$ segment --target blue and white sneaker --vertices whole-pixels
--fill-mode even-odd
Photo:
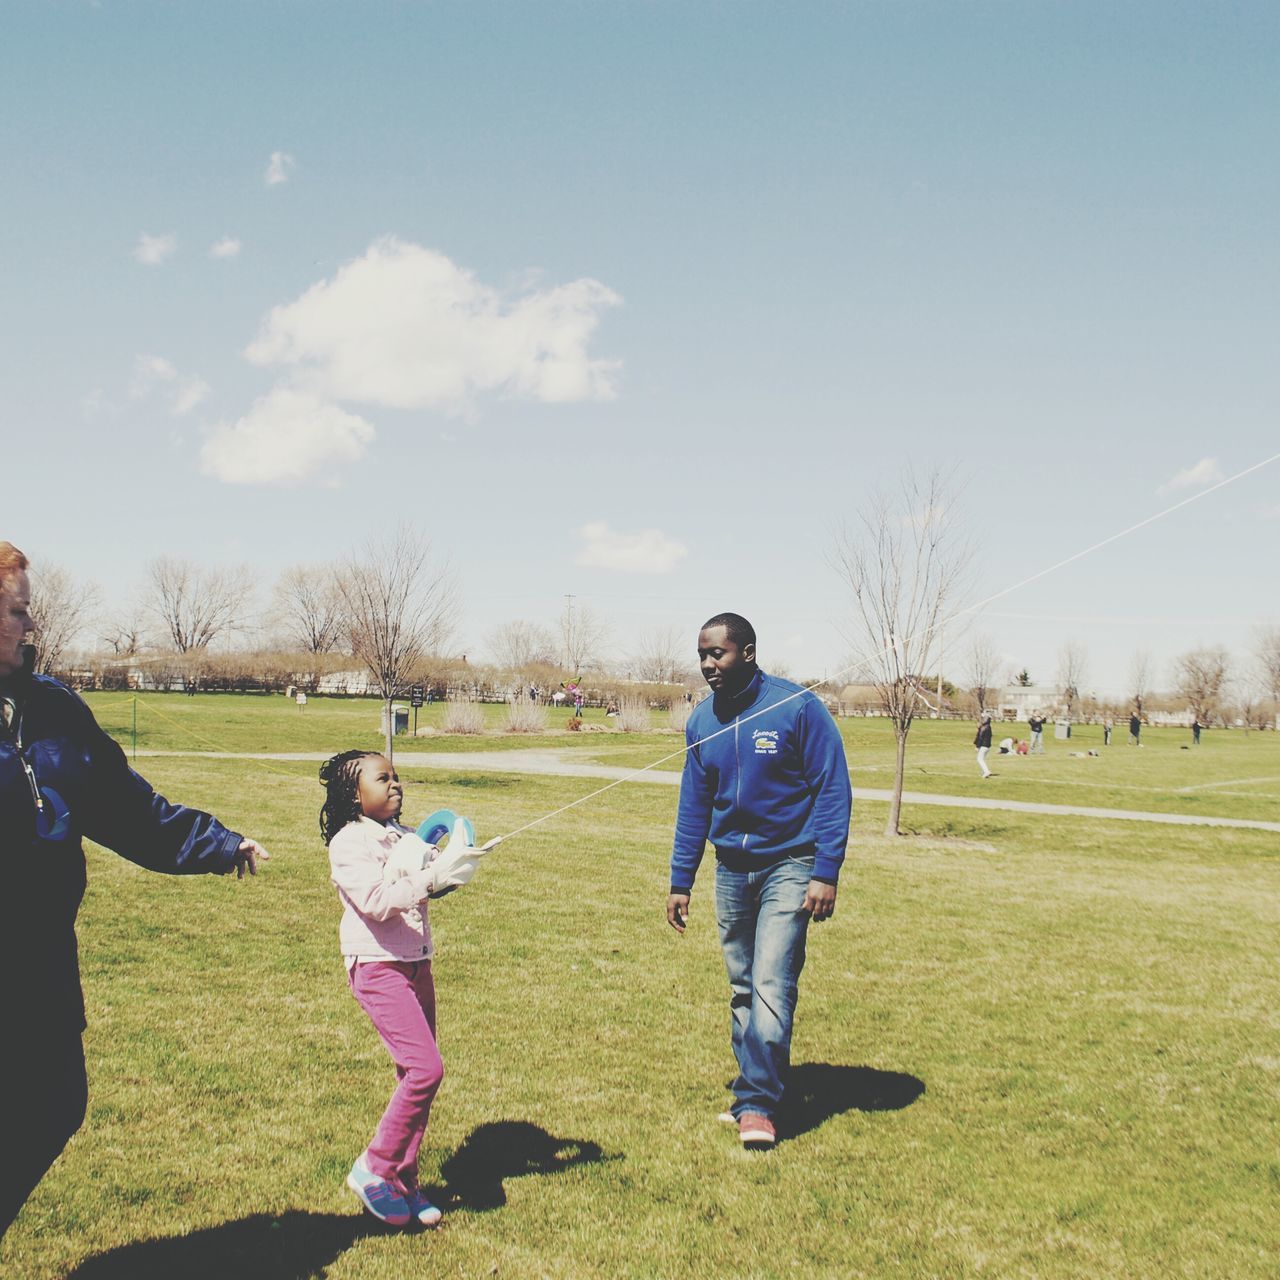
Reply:
[[[372,1173],[365,1165],[361,1156],[355,1162],[345,1181],[372,1215],[392,1226],[400,1227],[408,1225],[410,1218],[410,1208],[404,1196],[394,1184]]]
[[[419,1188],[411,1188],[407,1195],[407,1203],[410,1214],[422,1227],[433,1228],[439,1224],[442,1218],[442,1211],[424,1195]]]

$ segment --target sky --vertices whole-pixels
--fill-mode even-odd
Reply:
[[[1271,3],[1098,2],[488,3],[78,3],[6,4],[0,54],[1,421],[9,466],[3,538],[99,587],[110,608],[136,597],[157,554],[252,568],[265,600],[282,569],[337,559],[406,525],[424,533],[460,586],[454,648],[479,658],[505,620],[554,624],[569,596],[611,624],[609,657],[622,662],[649,635],[673,630],[690,641],[707,615],[733,609],[756,623],[762,664],[804,679],[835,674],[850,660],[851,603],[831,558],[835,537],[910,467],[955,474],[955,512],[976,548],[966,604],[985,599],[1279,451],[1280,8]],[[1253,473],[1002,598],[948,632],[943,670],[962,684],[968,638],[991,634],[1010,665],[1052,683],[1064,643],[1086,647],[1088,688],[1122,695],[1134,651],[1150,649],[1161,674],[1189,647],[1223,643],[1245,664],[1255,625],[1279,619],[1273,563],[1280,537],[1280,463]]]

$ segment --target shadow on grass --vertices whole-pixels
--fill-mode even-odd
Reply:
[[[69,1275],[68,1280],[286,1280],[305,1280],[325,1274],[327,1267],[361,1238],[398,1232],[379,1223],[366,1214],[323,1214],[292,1210],[278,1216],[260,1214],[174,1237],[146,1240],[120,1246],[86,1260]],[[450,1209],[488,1210],[506,1205],[504,1179],[532,1174],[548,1174],[609,1158],[596,1143],[557,1138],[529,1122],[505,1121],[478,1126],[441,1168],[446,1182],[437,1202]]]
[[[781,1120],[781,1138],[794,1138],[816,1128],[834,1116],[853,1110],[872,1112],[900,1110],[910,1106],[925,1092],[925,1082],[913,1075],[861,1066],[849,1066],[824,1063],[804,1063],[793,1066],[789,1076]]]
[[[534,1124],[522,1121],[503,1121],[484,1124],[475,1129],[441,1167],[444,1184],[441,1194],[441,1207],[486,1210],[505,1206],[506,1198],[503,1182],[507,1178],[560,1172],[572,1167],[621,1157],[606,1157],[598,1144],[570,1138],[557,1138]]]
[[[344,1215],[290,1211],[278,1216],[261,1214],[195,1231],[183,1236],[141,1241],[117,1247],[87,1260],[70,1273],[69,1280],[201,1280],[230,1277],[234,1280],[303,1280],[324,1275],[326,1268],[361,1238],[389,1231],[367,1215]]]

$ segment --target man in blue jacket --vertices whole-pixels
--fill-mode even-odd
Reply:
[[[686,755],[673,848],[667,918],[673,929],[685,932],[693,885],[708,839],[716,853],[716,914],[731,990],[732,1042],[740,1073],[732,1086],[735,1102],[720,1118],[737,1124],[743,1145],[756,1148],[772,1147],[790,1059],[790,1041],[809,921],[822,922],[832,915],[849,832],[852,792],[841,736],[823,702],[799,685],[764,674],[756,665],[754,628],[740,614],[722,613],[705,622],[698,638],[699,663],[712,695],[695,708],[686,727]]]
[[[81,837],[94,839],[144,867],[173,874],[251,872],[267,854],[257,843],[232,832],[207,813],[170,804],[130,769],[121,749],[97,724],[85,702],[54,678],[31,675],[33,650],[24,642],[33,630],[26,557],[8,542],[0,542],[0,917],[6,963],[0,989],[0,1236],[83,1120],[88,1096],[82,1041],[85,1020],[78,965],[75,920],[87,881]]]

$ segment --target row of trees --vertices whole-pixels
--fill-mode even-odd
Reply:
[[[1157,665],[1149,649],[1136,651],[1130,664],[1127,685],[1129,691],[1123,703],[1099,702],[1086,693],[1089,653],[1079,641],[1066,641],[1058,654],[1057,687],[1068,718],[1133,710],[1141,715],[1158,703],[1162,708],[1171,701],[1190,711],[1202,725],[1237,717],[1251,725],[1262,718],[1264,708],[1280,701],[1280,626],[1264,625],[1255,629],[1253,649],[1241,662],[1220,645],[1198,646],[1174,658],[1160,693],[1154,693]],[[1033,684],[1027,670],[1011,672],[990,635],[974,637],[966,656],[966,677],[978,711],[988,709],[997,685]]]

